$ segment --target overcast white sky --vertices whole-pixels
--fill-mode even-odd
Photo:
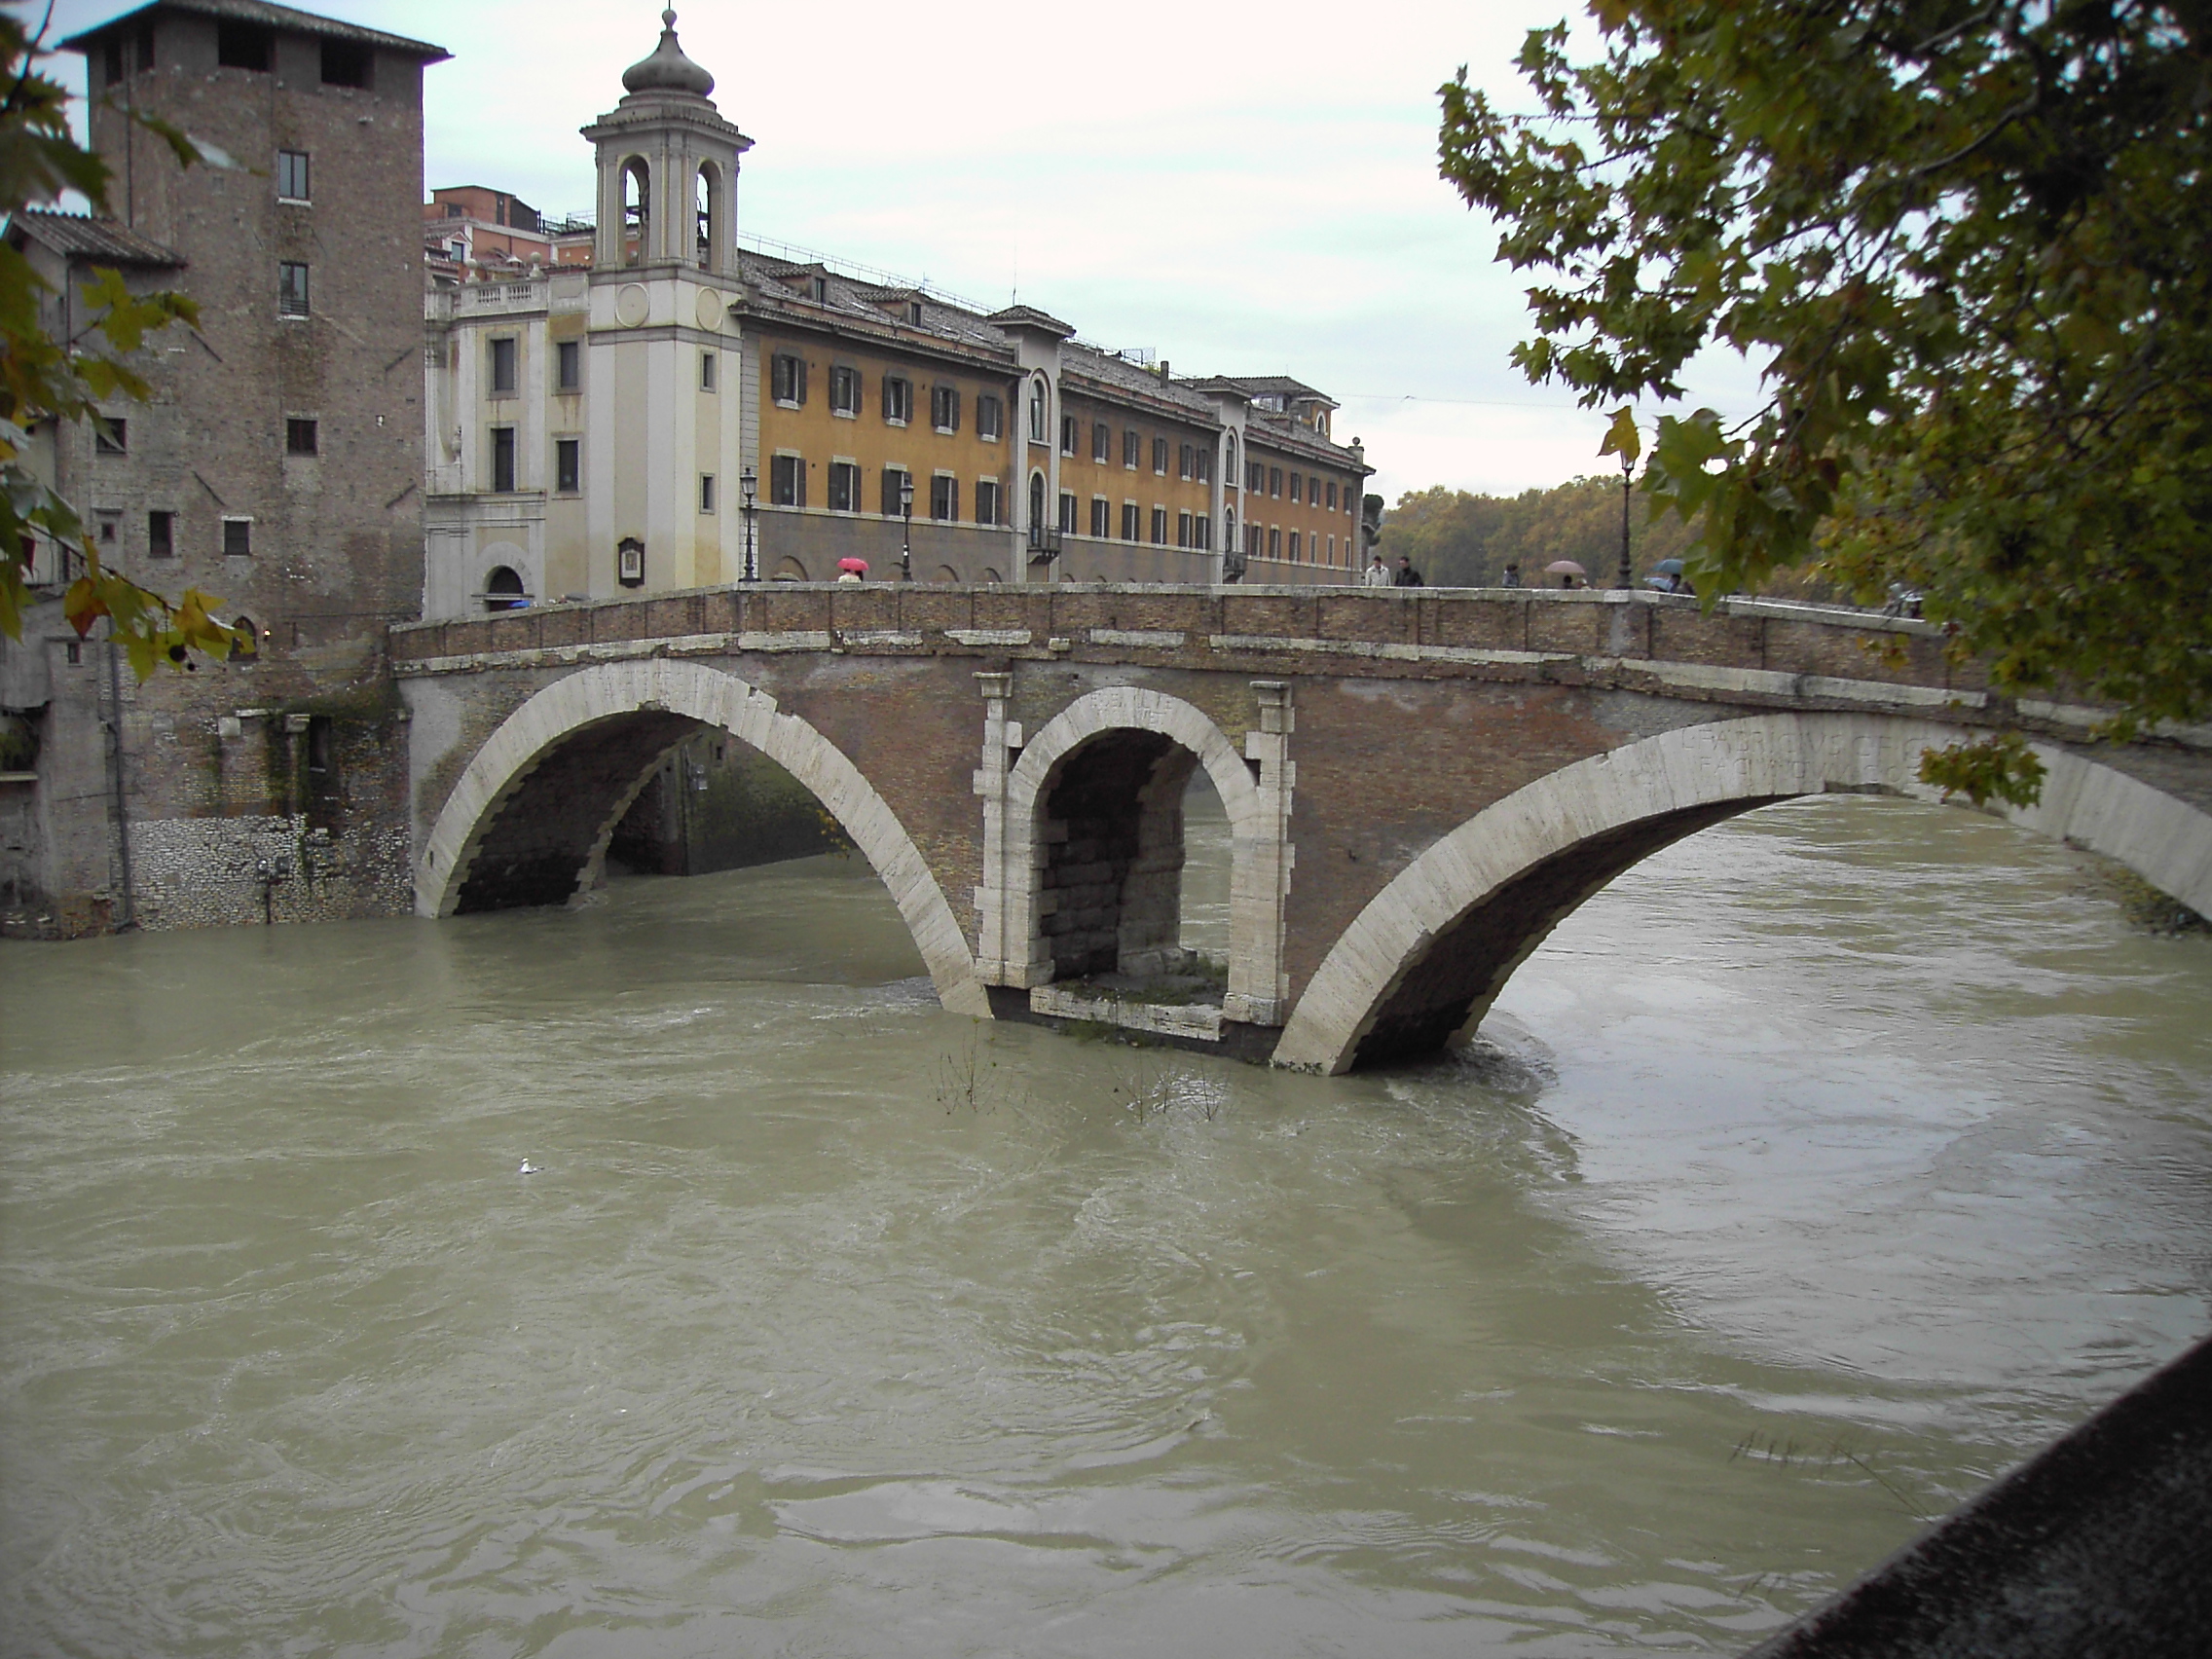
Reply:
[[[1081,8],[971,0],[931,7],[852,0],[830,7],[718,3],[679,7],[683,48],[717,76],[716,101],[756,142],[741,176],[739,229],[903,274],[994,306],[1014,291],[1107,347],[1152,347],[1181,373],[1291,373],[1339,399],[1338,437],[1361,436],[1384,497],[1436,483],[1507,494],[1598,470],[1604,420],[1561,388],[1529,387],[1507,361],[1526,329],[1522,277],[1493,262],[1495,235],[1436,174],[1437,89],[1464,61],[1477,81],[1525,107],[1511,64],[1525,31],[1580,11],[1567,0],[1378,0],[1348,9],[1137,0]],[[426,186],[475,182],[508,189],[551,214],[591,203],[591,154],[576,130],[621,96],[620,71],[655,45],[660,4],[640,0],[325,0],[310,9],[442,45],[456,56],[426,73]],[[1731,360],[1716,362],[1692,399],[1741,411],[1756,397],[1752,377]],[[121,0],[56,0],[56,36],[135,9]]]

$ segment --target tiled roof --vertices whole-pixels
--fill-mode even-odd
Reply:
[[[122,23],[154,11],[166,10],[261,24],[268,27],[350,41],[412,55],[426,63],[448,59],[452,55],[440,47],[261,0],[154,0],[153,4],[142,6],[60,42],[61,49],[89,53],[92,43]]]
[[[27,208],[13,216],[12,227],[55,253],[114,264],[157,268],[181,268],[187,263],[181,256],[117,221]]]
[[[1249,393],[1275,393],[1293,397],[1309,397],[1334,402],[1317,389],[1287,376],[1272,376],[1250,377],[1225,376],[1220,378]]]

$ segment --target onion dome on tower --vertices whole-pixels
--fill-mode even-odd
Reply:
[[[621,80],[627,93],[677,93],[707,97],[716,86],[714,75],[683,54],[675,31],[677,14],[672,8],[661,13],[663,27],[655,52],[624,71]]]

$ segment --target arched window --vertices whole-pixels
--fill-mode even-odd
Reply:
[[[650,187],[649,168],[644,159],[632,158],[622,166],[622,264],[641,265],[649,255]]]
[[[1238,445],[1235,433],[1232,430],[1226,437],[1226,469],[1223,480],[1225,485],[1235,489],[1242,483],[1238,462]]]
[[[494,569],[487,579],[484,597],[485,608],[489,611],[500,611],[524,608],[527,602],[527,591],[522,576],[510,567],[502,565]]]
[[[250,616],[240,614],[229,625],[237,632],[238,638],[233,642],[228,660],[236,662],[249,662],[258,658],[262,635],[258,625]]]
[[[711,162],[700,165],[695,180],[695,257],[697,266],[703,270],[713,269],[715,253],[721,240],[719,216],[719,170]]]
[[[1030,502],[1028,522],[1033,535],[1047,524],[1046,507],[1047,481],[1043,472],[1033,472],[1030,481],[1029,497]]]
[[[1034,442],[1047,442],[1049,430],[1049,387],[1044,377],[1038,376],[1032,383],[1029,416],[1029,439]]]
[[[1225,550],[1233,550],[1236,545],[1236,510],[1232,506],[1225,508],[1222,545]]]

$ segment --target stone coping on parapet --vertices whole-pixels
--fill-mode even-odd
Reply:
[[[1940,630],[1921,620],[1786,601],[1726,599],[1708,611],[1694,598],[1617,590],[1344,588],[1309,586],[1081,584],[960,587],[930,584],[780,583],[698,589],[392,627],[392,672],[403,678],[507,670],[558,669],[636,658],[808,654],[1127,663],[1147,667],[1389,678],[1475,678],[1646,691],[1690,700],[1906,714],[1969,725],[2016,724],[2072,740],[2094,737],[2107,716],[2097,708],[2053,700],[2009,700],[1992,692],[1975,666],[1950,663]],[[2152,736],[2192,750],[2212,750],[2212,727],[2158,727]]]

